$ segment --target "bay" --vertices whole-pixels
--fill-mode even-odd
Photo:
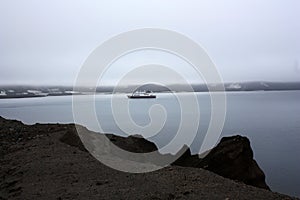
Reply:
[[[258,91],[256,92],[227,92],[227,110],[225,122],[221,137],[238,134],[246,136],[250,139],[255,159],[266,174],[268,184],[273,191],[300,197],[300,192],[299,188],[300,182],[300,175],[299,177],[300,166],[300,91]],[[57,96],[55,97],[12,99],[0,99],[0,116],[11,119],[17,119],[27,124],[44,123],[74,123],[72,108],[72,96]],[[149,113],[154,105],[159,105],[163,107],[167,115],[166,120],[164,125],[158,134],[149,139],[153,141],[160,147],[165,145],[173,138],[177,131],[180,124],[181,114],[180,104],[174,95],[170,94],[157,94],[157,99],[128,100],[128,109],[133,122],[139,126],[146,126],[152,122]],[[96,95],[94,104],[97,117],[104,132],[125,135],[124,131],[119,127],[114,118],[111,107],[111,101],[112,95]],[[211,105],[209,93],[178,93],[177,95],[196,95],[199,104],[200,116],[200,122],[197,134],[191,147],[193,153],[198,153],[204,136],[207,130],[210,121],[211,113]],[[81,124],[92,130],[99,131],[99,128],[87,117],[86,123]],[[82,109],[86,109],[88,102],[84,102],[84,96],[80,105]],[[127,98],[125,94],[117,94],[116,98]],[[186,130],[187,137],[192,133]],[[129,120],[125,125],[132,122]]]

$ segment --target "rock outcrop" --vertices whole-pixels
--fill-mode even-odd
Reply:
[[[113,143],[124,150],[136,153],[147,153],[152,152],[157,150],[157,148],[155,144],[149,141],[138,135],[135,135],[127,137],[122,137],[111,134],[106,134],[106,135],[110,140]]]
[[[202,168],[208,170],[217,174],[224,177],[234,180],[240,181],[246,184],[265,189],[270,190],[269,186],[266,183],[265,179],[265,175],[253,157],[253,152],[248,138],[238,135],[234,136],[228,137],[223,137],[218,145],[212,149],[210,151],[204,158],[201,158],[197,155],[192,155],[190,149],[189,149],[177,160],[172,164],[184,167],[189,167]]]
[[[249,185],[270,190],[265,181],[265,175],[253,157],[253,152],[248,138],[237,135],[238,136],[226,137],[222,138],[219,144],[209,152],[209,154],[202,159],[197,165],[196,167],[200,167],[220,175],[224,177],[232,179],[241,181]]]
[[[171,164],[174,166],[201,168],[208,170],[226,178],[243,182],[243,183],[257,187],[270,190],[265,181],[265,175],[256,162],[253,157],[253,152],[251,148],[249,138],[237,135],[236,136],[226,137],[222,138],[219,144],[214,148],[203,158],[201,158],[197,155],[192,155],[190,150],[186,145],[181,149],[186,151],[176,160]],[[125,150],[136,153],[146,153],[156,151],[157,149],[155,144],[137,135],[135,136],[123,137],[110,134],[105,135],[117,146]],[[76,146],[84,151],[84,147],[81,142],[75,131],[68,131],[61,139],[61,141],[73,146]],[[166,159],[172,160],[172,155],[168,154],[169,155],[161,155]]]
[[[189,167],[202,168],[210,171],[227,178],[240,181],[246,184],[265,189],[270,190],[268,186],[265,181],[265,175],[253,157],[253,152],[248,138],[238,135],[234,136],[228,137],[223,137],[218,145],[212,149],[205,157],[201,159],[196,155],[192,155],[189,149],[175,162],[172,164],[185,167]]]
[[[104,165],[87,152],[76,132],[74,124],[44,124],[26,125],[14,120],[7,120],[0,117],[0,199],[248,199],[264,199],[268,200],[283,199],[297,199],[248,185],[222,177],[216,173],[225,173],[217,167],[217,162],[225,168],[226,173],[232,173],[231,166],[239,168],[242,174],[246,167],[241,167],[253,159],[248,139],[238,136],[223,139],[205,158],[199,159],[198,155],[192,155],[189,149],[184,148],[180,151],[185,153],[172,164],[174,165],[149,173],[135,174],[118,171]],[[127,138],[111,135],[106,135],[110,140],[120,147],[130,151],[141,152],[146,152],[158,149],[153,143],[139,137],[131,137]],[[87,131],[88,136],[94,137],[92,132]],[[211,172],[198,167],[206,168],[216,172]],[[184,167],[190,165],[194,167]],[[232,179],[237,179],[235,175]],[[167,157],[171,155],[162,155]],[[222,162],[215,161],[222,160]]]

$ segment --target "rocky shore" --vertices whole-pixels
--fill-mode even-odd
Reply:
[[[134,174],[122,172],[109,168],[98,161],[88,152],[76,133],[74,124],[45,124],[25,125],[18,121],[0,118],[0,199],[134,199],[296,199],[291,197],[270,191],[265,181],[265,175],[253,158],[253,153],[249,141],[246,137],[238,136],[223,138],[220,143],[203,158],[196,155],[191,155],[190,150],[187,148],[182,156],[171,165],[160,170],[148,173]],[[106,135],[112,142],[123,149],[135,152],[149,152],[154,151],[158,148],[152,143],[142,138],[134,137],[124,138],[112,135]],[[91,131],[89,135],[96,134]],[[162,155],[168,157],[173,155]]]

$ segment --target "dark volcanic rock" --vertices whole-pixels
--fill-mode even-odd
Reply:
[[[155,144],[149,141],[138,135],[137,135],[126,137],[117,136],[112,134],[105,134],[106,137],[114,144],[124,150],[136,153],[145,153],[152,152],[157,150],[157,148]],[[60,141],[69,145],[77,147],[81,150],[83,151],[87,151],[79,137],[77,133],[75,127],[74,129],[68,130],[60,139]],[[100,133],[95,133],[98,134]]]
[[[264,173],[253,158],[253,153],[248,138],[237,135],[238,136],[226,137],[222,138],[219,144],[214,148],[202,159],[197,155],[192,155],[190,149],[186,146],[183,147],[180,152],[184,152],[176,161],[171,164],[174,166],[190,167],[199,168],[203,168],[213,172],[224,177],[243,182],[246,184],[265,189],[269,189],[265,181],[265,177]],[[136,136],[123,137],[110,134],[106,134],[110,141],[119,147],[125,150],[136,153],[146,153],[156,151],[157,149],[156,145],[140,136],[136,135]],[[82,150],[86,151],[82,143],[75,130],[71,131],[68,131],[60,140],[65,143],[77,147]],[[168,154],[162,159],[168,159],[172,160],[172,155]]]
[[[268,200],[285,199],[296,199],[290,197],[250,186],[221,177],[214,173],[198,168],[191,168],[175,166],[171,166],[149,173],[136,174],[121,172],[108,167],[97,160],[90,154],[86,151],[77,134],[74,124],[45,124],[25,125],[16,121],[10,120],[6,120],[0,117],[0,148],[1,152],[0,161],[0,199],[246,199],[264,199]],[[112,141],[126,149],[133,151],[152,151],[156,145],[141,138],[123,138],[116,136],[108,135],[107,137]],[[178,165],[186,163],[190,161],[197,161],[193,164],[199,164],[199,159],[195,159],[188,150],[177,162]],[[93,137],[92,131],[87,133]],[[22,136],[22,140],[14,141]],[[129,144],[133,146],[137,144],[133,149]]]
[[[237,136],[226,137],[222,138],[219,144],[215,147],[202,159],[197,156],[199,155],[192,155],[189,148],[179,159],[177,159],[172,165],[187,167],[203,168],[210,171],[227,178],[240,181],[246,184],[261,188],[271,190],[268,186],[265,181],[265,175],[256,162],[253,157],[253,152],[250,145],[250,142],[248,138],[237,135]]]
[[[209,152],[209,154],[202,159],[196,166],[206,169],[222,176],[228,178],[241,181],[249,185],[255,186],[260,188],[269,189],[265,181],[265,174],[260,168],[257,163],[253,158],[253,152],[251,148],[249,138],[236,135],[238,136],[226,137],[222,138],[219,144]]]
[[[215,147],[203,158],[201,158],[197,155],[192,155],[189,148],[171,165],[186,167],[203,168],[210,171],[227,178],[240,181],[246,184],[261,188],[270,190],[265,181],[265,175],[256,162],[253,157],[253,152],[250,145],[250,142],[247,137],[243,137],[238,135],[236,136],[226,137],[222,138],[219,144]]]
[[[190,148],[188,148],[185,144],[180,151],[180,152],[184,152],[176,161],[171,164],[175,166],[190,167],[197,167],[198,164],[201,160],[198,155],[192,155],[191,152]]]
[[[126,137],[117,136],[112,134],[106,134],[106,135],[110,140],[113,143],[117,146],[127,151],[133,152],[136,153],[147,153],[152,152],[157,150],[157,148],[155,144],[145,139],[141,136],[137,135]]]
[[[82,142],[78,136],[76,132],[76,131],[75,127],[71,129],[66,132],[59,140],[64,143],[69,145],[72,146],[76,147],[83,151],[87,151],[83,144],[82,143]]]

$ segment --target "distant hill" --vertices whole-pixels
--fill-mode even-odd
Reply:
[[[145,91],[160,92],[170,92],[171,90],[167,87],[162,85],[154,84],[145,84],[147,85],[143,85],[139,87],[136,89],[134,90],[137,91]]]
[[[226,83],[225,82],[224,87],[226,91],[266,91],[285,90],[300,90],[300,82],[281,82],[283,83],[277,82],[233,82],[231,83]],[[208,91],[208,86],[204,84],[193,84],[192,86],[195,92],[203,92]],[[221,84],[211,84],[210,87],[211,91],[218,91],[221,89],[218,89],[220,85]]]
[[[186,85],[175,84],[167,86],[151,83],[143,85],[135,85],[119,86],[116,88],[113,86],[86,87],[79,87],[74,90],[72,86],[0,86],[0,98],[14,98],[37,97],[55,96],[76,95],[81,94],[104,93],[131,93],[137,90],[144,91],[151,91],[155,93],[166,92],[208,92],[210,87],[210,91],[220,91],[222,84],[210,84],[209,87],[205,84],[194,84],[190,86]],[[224,83],[225,91],[272,91],[295,90],[300,90],[300,82],[232,82],[230,83]]]

